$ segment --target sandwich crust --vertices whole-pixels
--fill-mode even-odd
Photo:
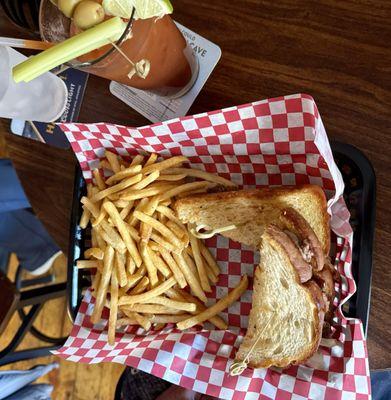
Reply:
[[[261,264],[256,269],[254,276],[254,284],[253,305],[249,319],[249,328],[236,356],[236,361],[243,361],[254,342],[257,338],[262,327],[258,324],[265,325],[265,316],[274,311],[268,307],[268,302],[263,292],[262,287],[268,279],[266,275],[264,261],[266,245],[272,247],[274,252],[278,252],[285,264],[293,273],[293,280],[288,284],[298,288],[302,300],[312,311],[305,315],[303,323],[307,324],[308,329],[313,332],[311,338],[301,350],[291,355],[279,358],[261,356],[262,352],[262,343],[257,344],[260,346],[259,353],[255,356],[250,357],[248,366],[254,368],[267,368],[271,366],[286,368],[292,365],[302,363],[308,359],[317,351],[322,334],[322,327],[325,307],[324,298],[321,290],[317,284],[311,280],[305,283],[301,282],[299,274],[297,270],[293,265],[284,247],[270,235],[268,231],[263,235],[261,247]],[[281,323],[287,319],[284,313],[276,318],[281,318]]]
[[[232,191],[194,195],[177,200],[173,205],[179,217],[184,223],[206,224],[211,230],[225,225],[238,224],[238,229],[225,232],[224,236],[257,249],[265,227],[277,219],[282,210],[289,207],[294,209],[305,218],[319,239],[324,254],[328,254],[330,249],[330,237],[329,216],[327,212],[327,202],[323,191],[319,186],[307,184],[308,185],[288,186],[247,190]]]

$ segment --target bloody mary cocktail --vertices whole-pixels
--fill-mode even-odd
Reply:
[[[98,62],[83,69],[93,74],[137,88],[156,91],[160,94],[175,97],[183,94],[190,89],[198,74],[198,63],[190,47],[169,15],[160,18],[156,17],[145,19],[137,19],[133,21],[130,37],[117,44],[118,48]],[[44,40],[59,42],[79,32],[74,23],[63,15],[49,0],[43,0],[41,4],[40,17],[41,34]],[[131,72],[133,67],[129,60],[135,63],[146,59],[149,63],[149,71],[145,78]],[[107,45],[78,58],[79,63],[94,60],[106,53],[111,45]]]

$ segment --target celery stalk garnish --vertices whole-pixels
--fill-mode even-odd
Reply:
[[[126,23],[119,17],[114,17],[95,26],[56,45],[36,55],[29,58],[25,61],[17,65],[13,69],[13,78],[15,82],[28,82],[48,71],[62,64],[103,46],[116,41],[120,38],[126,28]]]

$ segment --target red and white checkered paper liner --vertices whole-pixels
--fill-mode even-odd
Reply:
[[[344,188],[342,178],[334,162],[326,134],[314,100],[308,95],[297,94],[180,118],[139,128],[134,128],[105,124],[61,124],[80,163],[85,178],[91,181],[91,172],[108,148],[123,156],[133,155],[140,152],[156,152],[164,157],[181,154],[188,157],[191,165],[227,177],[243,188],[310,183],[321,186],[327,194],[334,240],[335,263],[342,276],[342,282],[337,288],[339,306],[355,292],[355,285],[351,271],[352,230],[349,224],[349,213],[341,196]],[[232,305],[223,315],[230,325],[227,331],[215,330],[212,325],[182,333],[170,326],[159,332],[147,333],[132,326],[117,334],[115,346],[107,345],[107,309],[101,324],[93,326],[90,321],[93,299],[89,290],[84,297],[70,336],[64,346],[55,353],[67,360],[86,363],[117,362],[140,369],[178,385],[219,398],[240,400],[267,399],[370,399],[370,387],[367,351],[361,320],[346,320],[339,310],[334,322],[332,339],[323,339],[319,350],[307,363],[287,369],[248,369],[240,376],[231,377],[227,372],[245,332],[251,306],[252,290],[248,290],[239,301]],[[251,277],[258,261],[256,252],[218,236],[207,241],[207,245],[216,256],[222,271],[219,281],[209,297],[212,304],[237,284],[241,276],[246,273]]]

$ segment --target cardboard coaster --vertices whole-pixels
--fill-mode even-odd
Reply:
[[[221,56],[221,51],[220,47],[180,24],[175,22],[192,48],[199,62],[199,72],[196,80],[190,90],[181,97],[173,98],[160,96],[155,93],[148,91],[137,89],[112,81],[110,85],[110,89],[111,93],[154,123],[186,115],[189,109],[215,67]]]

